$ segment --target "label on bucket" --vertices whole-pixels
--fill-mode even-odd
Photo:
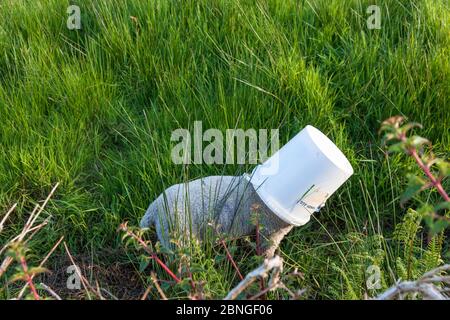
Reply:
[[[312,185],[300,198],[296,203],[295,205],[299,205],[313,212],[317,212],[324,204],[329,195],[328,193],[319,190],[318,188],[314,189],[315,185]]]

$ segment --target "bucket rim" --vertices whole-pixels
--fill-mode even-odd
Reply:
[[[307,223],[310,219],[311,214],[305,209],[308,215],[308,219],[299,219],[299,217],[294,216],[290,211],[281,205],[269,194],[262,188],[262,184],[255,183],[251,175],[246,173],[244,176],[247,181],[252,184],[253,187],[258,196],[267,207],[277,216],[282,220],[287,223],[291,225],[297,226],[301,226]]]

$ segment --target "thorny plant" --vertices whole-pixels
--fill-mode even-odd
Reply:
[[[204,299],[203,284],[199,281],[194,281],[192,271],[195,267],[191,268],[191,254],[190,249],[177,242],[175,238],[171,241],[175,249],[173,250],[160,246],[159,241],[154,247],[150,240],[145,240],[145,235],[146,230],[135,227],[128,226],[128,222],[124,222],[119,227],[118,231],[123,232],[122,239],[127,247],[132,246],[136,249],[145,251],[139,256],[140,264],[139,268],[141,272],[145,272],[151,261],[154,261],[159,268],[167,275],[169,279],[158,279],[155,272],[152,271],[150,281],[157,291],[161,299],[168,299],[164,290],[170,287],[176,290],[180,290],[183,294],[193,300]],[[231,255],[224,241],[220,244],[225,246],[228,258],[232,259]],[[150,290],[150,286],[146,291],[144,295],[146,298]],[[236,263],[232,261],[236,269],[237,267]],[[238,268],[236,272],[240,273]]]
[[[30,266],[27,260],[28,254],[30,250],[28,246],[29,242],[42,228],[48,224],[48,218],[42,220],[40,217],[53,194],[58,186],[57,183],[42,204],[37,204],[31,213],[22,230],[19,234],[6,242],[0,250],[0,258],[3,254],[3,259],[0,265],[0,278],[7,275],[8,270],[13,263],[16,262],[16,267],[14,272],[8,275],[8,281],[11,283],[20,281],[24,282],[24,285],[17,295],[16,299],[32,299],[39,300],[48,296],[54,296],[54,292],[49,287],[42,283],[37,286],[34,282],[34,278],[38,275],[46,271],[44,265],[55,250],[57,246],[62,242],[62,237],[55,245],[37,267]],[[10,215],[15,211],[17,204],[14,204],[2,218],[0,224],[0,233],[3,231]],[[45,291],[47,294],[40,294],[40,291]]]
[[[423,220],[429,229],[428,247],[435,251],[438,250],[438,258],[442,251],[443,232],[450,224],[448,212],[450,208],[450,198],[443,186],[443,182],[450,174],[450,164],[447,160],[435,156],[432,150],[432,145],[430,141],[420,136],[409,134],[413,128],[423,128],[419,123],[405,123],[405,119],[400,116],[395,116],[383,121],[379,132],[383,134],[382,142],[387,148],[387,153],[403,153],[412,158],[421,171],[420,176],[412,173],[407,174],[408,185],[400,200],[402,207],[413,198],[419,201],[420,205],[415,209],[409,208],[402,222],[395,227],[394,238],[403,242],[405,249],[407,261],[407,272],[405,276],[410,280],[412,276],[413,254],[416,233],[421,229],[420,225]],[[447,293],[450,282],[448,276],[443,276],[442,272],[448,272],[450,265],[445,265],[425,273],[415,281],[399,281],[392,287],[380,295],[377,299],[391,299],[416,298],[420,297],[428,299],[448,299]],[[435,197],[429,196],[427,202],[420,202],[418,195],[426,190],[435,191],[442,200],[436,200],[435,204],[430,204]],[[438,266],[442,261],[439,257],[435,262]]]
[[[11,282],[22,281],[27,284],[32,294],[33,299],[37,300],[41,299],[39,294],[33,281],[33,278],[37,275],[42,273],[46,271],[46,269],[42,267],[29,267],[26,259],[26,255],[29,250],[20,242],[11,243],[11,247],[8,251],[8,256],[13,258],[17,263],[18,265],[15,273],[10,280]]]
[[[432,151],[432,145],[430,141],[422,137],[415,135],[407,136],[411,129],[423,127],[417,123],[408,123],[404,124],[404,118],[400,116],[394,116],[384,121],[379,132],[384,133],[382,141],[387,147],[388,153],[404,153],[411,157],[422,171],[422,175],[408,174],[408,186],[401,198],[401,204],[403,205],[421,192],[430,189],[435,189],[443,200],[435,205],[423,204],[416,210],[425,221],[433,234],[439,233],[445,229],[450,225],[449,215],[444,212],[450,209],[450,198],[448,194],[444,189],[442,183],[446,178],[450,176],[450,162],[442,158],[436,157]]]
[[[195,280],[193,274],[199,267],[194,265],[191,257],[193,248],[180,244],[173,240],[174,250],[169,250],[160,246],[158,242],[154,247],[150,241],[144,239],[145,230],[129,226],[127,222],[120,224],[119,231],[123,232],[123,240],[127,246],[132,245],[137,249],[141,249],[146,253],[140,256],[141,263],[140,268],[143,273],[152,259],[171,280],[157,279],[156,273],[152,270],[150,280],[161,299],[167,299],[167,295],[164,291],[164,288],[180,289],[191,300],[201,300],[209,298],[208,294],[203,291],[204,282]],[[304,276],[296,270],[290,273],[283,273],[283,260],[278,256],[264,260],[260,266],[243,276],[233,254],[236,248],[228,248],[226,236],[217,234],[217,245],[223,249],[225,257],[232,267],[237,277],[240,281],[234,289],[230,290],[224,299],[232,299],[243,298],[252,300],[266,298],[266,293],[280,289],[285,291],[291,299],[299,299],[305,290],[291,290],[285,285],[295,278]],[[259,234],[259,227],[257,223],[257,231],[255,248],[257,253],[255,261],[260,262],[261,258]],[[146,298],[150,291],[150,286],[142,298]],[[253,283],[259,283],[256,292]],[[267,279],[267,286],[264,284]]]
[[[63,236],[56,242],[44,258],[35,266],[30,265],[28,260],[31,249],[29,244],[33,237],[47,225],[49,221],[49,217],[42,219],[41,216],[51,198],[54,194],[59,184],[56,184],[42,203],[36,205],[27,220],[20,233],[6,242],[0,250],[0,258],[3,258],[0,267],[0,278],[5,277],[7,282],[12,283],[23,282],[24,284],[14,299],[32,299],[36,300],[49,299],[63,300],[54,290],[44,283],[35,284],[35,278],[48,270],[44,266],[52,255],[63,241]],[[86,295],[89,299],[93,296],[99,299],[105,299],[102,295],[102,291],[107,293],[112,297],[114,296],[104,289],[98,287],[94,288],[81,273],[74,260],[65,242],[64,243],[65,249],[72,263],[76,268],[77,273],[85,290]],[[14,204],[0,220],[0,233],[5,229],[9,218],[17,208],[17,204]],[[14,270],[10,267],[15,266]],[[17,264],[13,265],[14,261]]]

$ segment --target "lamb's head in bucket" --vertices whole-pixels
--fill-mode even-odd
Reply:
[[[319,210],[324,206],[326,201],[353,173],[353,168],[343,153],[330,139],[319,130],[309,124],[294,137],[276,153],[261,165],[256,167],[251,174],[245,176],[252,184],[262,200],[275,214],[287,223],[297,226],[303,225],[309,221],[311,214]]]
[[[311,126],[307,126],[277,152],[261,165],[257,166],[252,173],[241,176],[212,176],[174,185],[168,188],[150,205],[141,221],[141,227],[147,227],[154,224],[160,241],[166,247],[170,246],[170,235],[177,232],[183,234],[186,239],[194,239],[190,235],[200,240],[204,238],[206,226],[213,225],[215,230],[235,238],[253,234],[256,228],[252,220],[253,208],[258,208],[258,223],[263,226],[261,233],[263,241],[262,246],[266,256],[272,256],[284,236],[295,226],[299,226],[308,222],[312,213],[319,210],[325,202],[353,173],[351,165],[339,149],[319,130]]]

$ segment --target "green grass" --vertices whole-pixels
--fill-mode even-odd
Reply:
[[[20,228],[34,202],[43,199],[56,182],[62,183],[45,213],[53,216],[50,225],[33,240],[32,248],[37,256],[43,256],[63,234],[74,254],[90,254],[107,265],[101,254],[103,248],[117,249],[123,246],[116,229],[124,219],[136,225],[150,202],[166,187],[179,181],[214,174],[237,174],[252,167],[192,165],[186,168],[171,163],[170,133],[177,128],[192,128],[194,120],[203,120],[203,128],[279,128],[282,144],[308,124],[314,125],[330,136],[349,158],[356,173],[308,225],[294,230],[283,242],[282,254],[289,267],[298,267],[306,276],[297,286],[308,289],[307,298],[362,298],[365,291],[364,273],[368,265],[375,263],[381,266],[385,287],[399,277],[398,262],[402,254],[401,245],[392,239],[393,227],[401,221],[406,209],[400,208],[398,198],[405,185],[404,173],[415,168],[401,157],[384,158],[377,131],[382,120],[392,115],[401,114],[424,125],[420,134],[434,141],[436,153],[447,155],[450,144],[450,6],[447,0],[375,1],[382,9],[382,30],[368,30],[366,9],[373,1],[356,0],[178,1],[171,0],[98,2],[90,1],[69,1],[80,6],[82,14],[82,30],[72,31],[66,28],[68,1],[54,0],[39,1],[9,0],[0,2],[0,212],[4,212],[16,201],[19,207],[9,224],[10,230],[0,235],[0,244]],[[212,249],[197,258],[203,269],[197,276],[207,282],[212,297],[221,297],[237,282],[231,269],[218,273]],[[137,17],[137,26],[129,16]],[[239,261],[245,267],[246,257]]]

